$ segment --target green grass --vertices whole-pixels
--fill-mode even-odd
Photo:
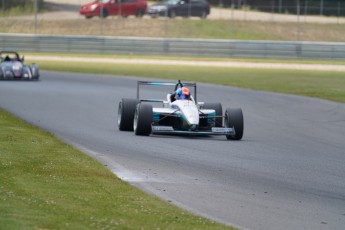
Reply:
[[[62,35],[89,35],[122,36],[156,37],[169,38],[192,38],[225,39],[252,40],[276,40],[293,41],[297,40],[306,41],[318,41],[341,42],[345,41],[345,27],[341,24],[301,23],[298,28],[295,22],[273,22],[224,20],[176,19],[172,20],[154,19],[139,19],[130,17],[126,19],[115,17],[110,17],[101,23],[98,19],[87,20],[83,18],[78,19],[60,20],[39,20],[37,26],[37,34]],[[0,21],[0,32],[9,33],[34,33],[34,21],[25,19],[2,18]]]
[[[117,178],[103,166],[91,158],[68,145],[63,143],[50,134],[42,131],[15,118],[2,110],[0,110],[0,148],[1,152],[0,175],[0,223],[1,229],[230,229],[225,226],[191,214],[144,193]]]
[[[140,55],[110,54],[83,53],[45,53],[20,52],[20,56],[35,56],[42,57],[40,56],[57,57],[71,57],[94,58],[110,58],[114,59],[118,58],[135,59],[143,59],[174,60],[200,61],[227,62],[239,62],[270,63],[282,63],[305,64],[324,64],[341,65],[345,65],[345,60],[319,60],[297,59],[286,59],[282,60],[278,59],[272,59],[264,58],[266,59],[258,58],[233,58],[211,57],[205,57],[201,56],[199,57],[177,56],[166,56],[144,55]]]
[[[276,37],[268,33],[263,33],[262,31],[254,29],[250,29],[246,27],[252,24],[248,22],[239,22],[238,25],[233,22],[229,22],[228,20],[211,20],[207,21],[203,20],[184,20],[182,24],[179,20],[173,24],[174,23],[169,23],[168,26],[169,32],[168,30],[167,36],[172,37],[200,38],[209,39],[215,39],[213,38],[222,39],[227,39],[252,40],[274,40]]]
[[[4,11],[3,12],[1,6],[0,9],[0,17],[16,16],[21,15],[26,15],[33,14],[34,12],[33,6],[25,7],[17,6],[19,7],[13,7]],[[3,20],[3,19],[4,18],[0,19]]]
[[[207,67],[156,65],[130,64],[88,63],[87,65],[76,62],[59,62],[58,66],[56,62],[44,61],[37,61],[41,69],[62,71],[66,71],[86,73],[109,74],[131,76],[138,76],[165,79],[193,81],[232,86],[267,91],[291,94],[318,98],[345,103],[345,76],[343,72],[329,71],[289,70],[231,68],[227,67]]]

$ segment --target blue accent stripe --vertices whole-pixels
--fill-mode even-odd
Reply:
[[[155,122],[159,121],[160,115],[159,113],[154,112],[153,115],[153,122]]]
[[[215,113],[216,112],[208,114],[209,119],[208,117],[207,122],[209,124],[213,124],[215,121],[215,117],[214,119]]]

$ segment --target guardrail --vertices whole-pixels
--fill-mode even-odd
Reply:
[[[192,56],[217,57],[259,58],[309,59],[330,60],[345,60],[345,43],[313,42],[292,42],[270,41],[253,41],[231,40],[188,39],[171,39],[149,38],[123,37],[72,36],[59,36],[24,34],[14,34],[0,33],[0,50],[7,50],[37,52],[54,52],[77,53],[96,53],[119,54],[150,55]]]

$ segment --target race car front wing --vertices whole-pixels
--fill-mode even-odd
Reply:
[[[211,130],[207,131],[201,131],[195,130],[197,131],[187,130],[175,130],[173,127],[169,126],[154,126],[153,124],[152,129],[152,134],[177,134],[196,135],[235,135],[235,130],[234,128],[222,127],[212,127]]]

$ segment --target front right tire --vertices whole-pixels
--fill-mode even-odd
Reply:
[[[136,107],[136,109],[134,117],[133,128],[136,135],[138,135],[147,136],[151,134],[152,128],[151,128],[153,116],[153,112],[152,105],[144,104],[139,103]]]
[[[118,127],[120,131],[133,131],[133,125],[134,115],[136,107],[137,104],[140,103],[140,100],[136,99],[124,98],[120,101],[118,108],[118,115],[117,119]]]
[[[241,140],[243,136],[244,124],[243,114],[241,109],[239,108],[227,108],[225,112],[225,117],[224,119],[225,127],[232,128],[234,128],[235,132],[235,134],[231,135],[226,135],[226,138],[229,140]]]

